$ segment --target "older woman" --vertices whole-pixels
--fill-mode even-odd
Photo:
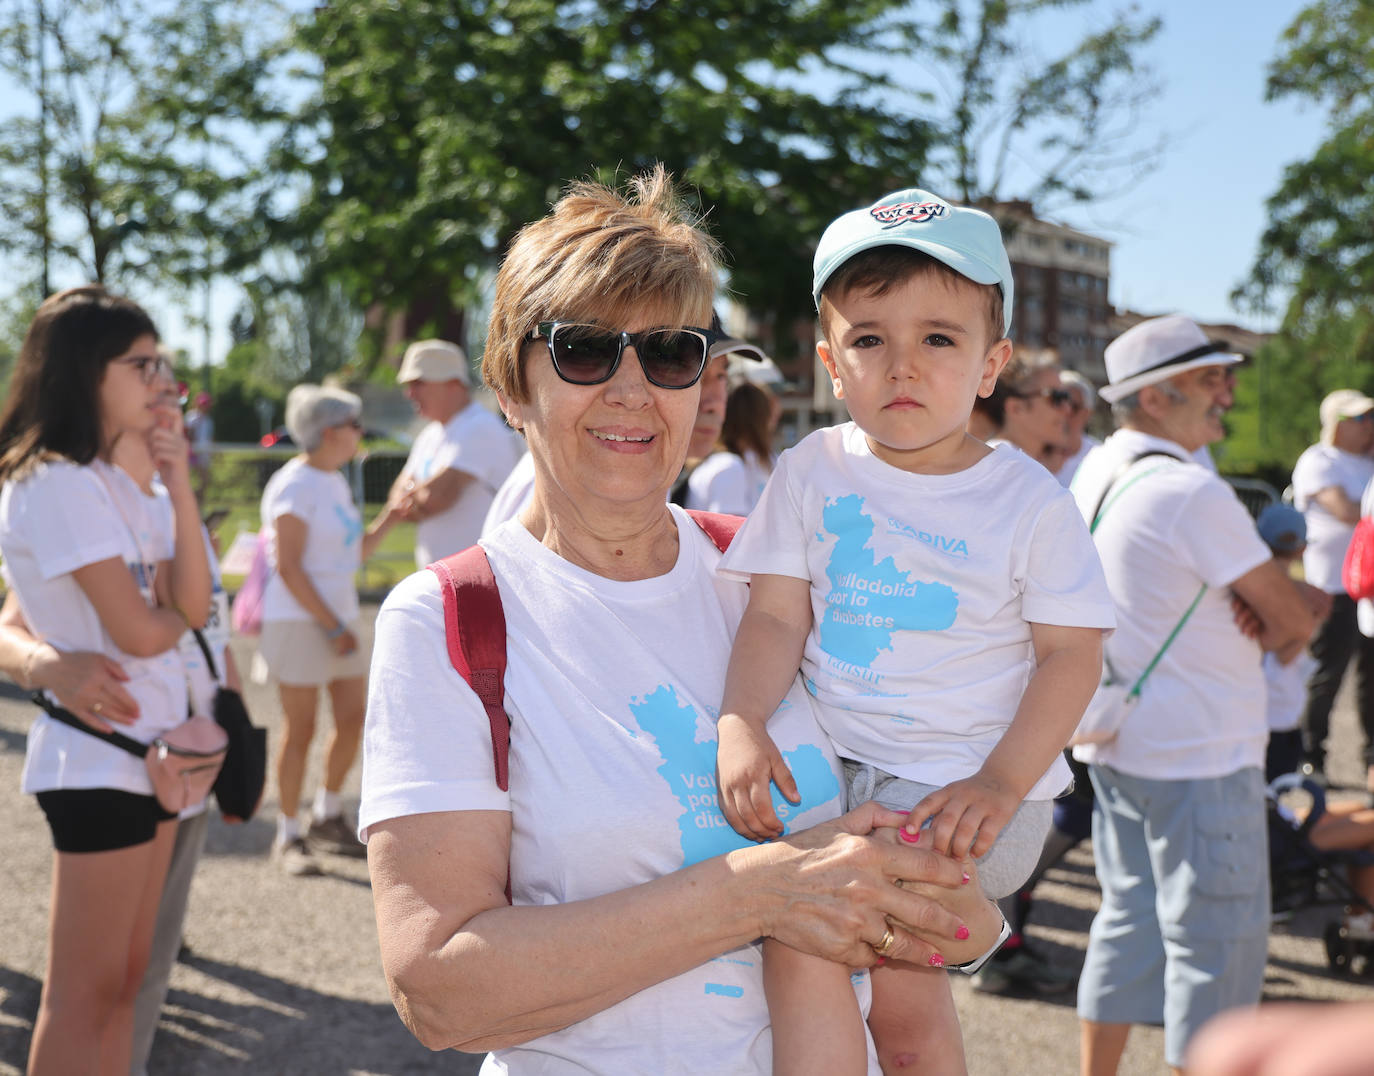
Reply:
[[[352,393],[330,387],[300,385],[288,395],[286,425],[302,451],[269,479],[261,499],[261,518],[274,571],[265,589],[259,655],[279,690],[285,722],[276,761],[280,813],[273,854],[287,873],[300,876],[321,873],[311,848],[358,856],[364,852],[343,817],[339,793],[357,754],[365,709],[368,653],[359,646],[359,604],[353,576],[387,528],[376,524],[365,534],[348,484],[339,469],[356,455],[361,437],[361,399]],[[325,756],[325,773],[316,794],[308,833],[303,831],[297,815],[321,685],[329,691],[334,728]]]
[[[450,667],[438,580],[422,571],[395,589],[379,614],[366,731],[360,824],[368,849],[384,968],[403,1021],[429,1047],[492,1052],[484,1072],[768,1072],[772,1057],[757,941],[764,935],[860,968],[877,963],[876,946],[895,959],[964,961],[986,949],[1001,920],[984,902],[963,900],[960,864],[893,841],[901,817],[870,804],[841,817],[838,771],[798,679],[772,723],[802,788],[801,803],[788,806],[788,835],[773,844],[753,846],[731,831],[716,805],[714,717],[735,626],[746,603],[745,587],[716,577],[719,550],[665,494],[680,469],[696,416],[716,269],[713,244],[686,219],[661,168],[634,180],[630,197],[581,183],[516,238],[499,273],[482,372],[529,445],[537,474],[532,504],[482,541],[498,583],[506,621],[505,705],[512,722],[508,792],[497,787],[487,715],[469,685]],[[855,977],[865,1005],[868,977]]]
[[[1068,424],[1074,397],[1060,382],[1060,368],[1051,353],[1030,357],[1016,356],[1004,368],[997,382],[1004,400],[1003,423],[998,437],[990,440],[990,445],[1002,441],[1017,447],[1053,472],[1057,471],[1067,457],[1070,437]]]

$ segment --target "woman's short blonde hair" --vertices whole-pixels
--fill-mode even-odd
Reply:
[[[648,312],[659,324],[710,327],[719,265],[719,244],[703,231],[662,164],[631,178],[624,192],[599,183],[579,182],[570,186],[549,215],[524,227],[512,242],[497,276],[493,309],[482,361],[482,379],[498,393],[523,403],[529,397],[523,357],[527,335],[543,320],[585,321],[615,329],[627,327],[628,318]]]

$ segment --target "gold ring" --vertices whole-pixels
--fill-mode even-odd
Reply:
[[[892,945],[895,940],[895,936],[891,927],[888,927],[879,943],[871,946],[878,955],[884,957],[888,956]]]
[[[93,713],[99,714],[102,710],[102,705],[98,700],[92,704],[92,709]]]

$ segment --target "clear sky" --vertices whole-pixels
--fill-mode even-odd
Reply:
[[[1266,201],[1278,185],[1285,165],[1308,156],[1323,136],[1324,120],[1321,111],[1290,102],[1264,103],[1265,68],[1277,52],[1279,34],[1305,5],[1297,0],[1251,0],[1244,4],[1207,0],[1139,0],[1142,11],[1161,15],[1165,26],[1147,54],[1163,86],[1155,114],[1141,132],[1142,145],[1162,130],[1168,143],[1155,171],[1124,196],[1086,208],[1063,209],[1054,218],[1114,241],[1110,301],[1147,313],[1183,312],[1205,321],[1233,321],[1257,329],[1272,328],[1274,321],[1232,308],[1229,291],[1246,276],[1266,221]],[[149,303],[170,345],[185,348],[197,363],[205,352],[201,329],[187,327],[176,306],[154,299]],[[212,294],[212,355],[219,359],[227,347],[226,322],[237,300],[234,289],[223,285]],[[1093,0],[1088,17],[1102,20],[1120,5],[1108,0]],[[1063,18],[1066,32],[1081,32],[1084,10]]]
[[[1273,329],[1276,318],[1261,318],[1232,308],[1228,292],[1247,275],[1267,220],[1266,201],[1278,187],[1285,165],[1307,158],[1324,136],[1324,113],[1292,101],[1264,103],[1266,67],[1278,52],[1279,35],[1306,5],[1295,0],[1251,0],[1245,4],[1203,0],[1143,0],[1142,9],[1160,14],[1165,24],[1149,54],[1163,84],[1158,123],[1170,139],[1157,171],[1126,196],[1086,213],[1062,213],[1064,221],[1114,241],[1110,297],[1113,304],[1149,313],[1183,312],[1204,321],[1233,321],[1254,329]]]

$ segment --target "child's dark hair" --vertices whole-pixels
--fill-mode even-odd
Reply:
[[[733,388],[727,399],[720,441],[730,451],[742,457],[746,451],[753,451],[767,467],[772,454],[771,437],[772,399],[768,392],[751,382],[746,381]]]
[[[1003,300],[1000,288],[996,285],[980,285],[939,260],[919,250],[899,245],[883,245],[861,251],[841,265],[827,280],[822,290],[819,314],[823,332],[828,335],[829,308],[828,298],[833,295],[843,295],[855,290],[861,290],[872,296],[879,296],[917,276],[925,274],[934,275],[949,283],[960,281],[979,287],[984,294],[989,332],[989,346],[1005,336]]]
[[[0,422],[0,481],[21,476],[40,458],[59,455],[82,465],[90,463],[101,451],[100,385],[108,362],[122,354],[142,335],[158,336],[150,316],[132,300],[111,294],[99,285],[71,288],[48,297],[40,306],[26,334],[17,359]]]

